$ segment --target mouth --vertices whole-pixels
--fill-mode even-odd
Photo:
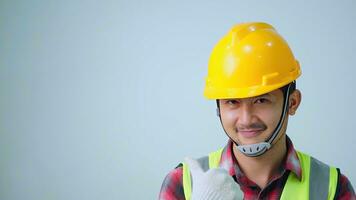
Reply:
[[[248,138],[252,138],[257,136],[263,132],[263,130],[261,129],[257,129],[259,130],[240,130],[237,132],[243,136],[243,137]]]

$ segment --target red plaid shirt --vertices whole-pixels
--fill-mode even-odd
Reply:
[[[281,194],[289,174],[290,173],[294,173],[299,179],[302,173],[300,163],[292,143],[287,135],[287,155],[283,165],[280,167],[279,172],[274,176],[266,187],[262,189],[255,183],[247,178],[240,169],[237,163],[235,156],[233,156],[232,148],[233,144],[231,141],[228,142],[223,151],[219,166],[228,166],[230,175],[239,183],[241,189],[244,193],[244,200],[251,200],[262,199],[275,200],[280,199]],[[159,200],[185,200],[185,199],[182,181],[182,177],[183,171],[181,165],[168,174],[164,180],[161,189],[159,196]],[[353,188],[347,177],[341,174],[339,178],[335,199],[344,200],[356,199]]]

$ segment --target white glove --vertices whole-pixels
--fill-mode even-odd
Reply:
[[[204,172],[200,165],[196,160],[189,158],[185,158],[185,162],[188,164],[192,177],[192,195],[191,200],[243,200],[243,194],[239,186],[233,179],[226,170],[222,168],[216,168],[207,170],[209,171]]]

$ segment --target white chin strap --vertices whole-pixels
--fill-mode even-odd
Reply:
[[[246,155],[250,157],[255,157],[261,155],[267,151],[271,146],[271,144],[267,142],[260,142],[262,143],[258,143],[246,145],[238,145],[237,148],[239,151]]]
[[[230,138],[236,145],[238,150],[245,155],[250,157],[254,157],[259,156],[263,154],[269,149],[271,148],[272,144],[272,143],[277,136],[281,129],[288,109],[287,109],[289,100],[289,96],[290,88],[291,84],[289,84],[286,92],[284,96],[284,103],[282,112],[280,120],[276,128],[271,136],[266,141],[254,144],[240,145],[236,142]],[[220,119],[221,121],[220,112],[219,114]],[[226,131],[224,132],[228,135]]]

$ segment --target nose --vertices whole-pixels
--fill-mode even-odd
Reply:
[[[250,104],[245,103],[243,104],[242,104],[239,110],[237,124],[238,122],[239,126],[245,127],[249,127],[253,122],[253,110]]]

